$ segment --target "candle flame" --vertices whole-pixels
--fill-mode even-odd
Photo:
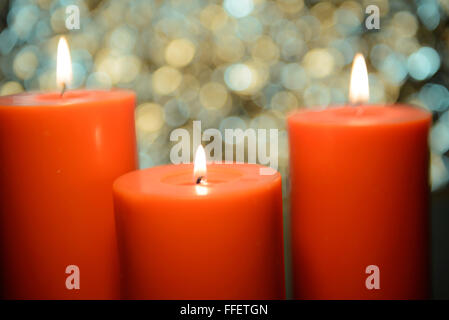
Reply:
[[[64,89],[68,85],[71,83],[73,75],[72,74],[72,66],[70,53],[68,44],[65,38],[61,37],[58,44],[57,53],[57,69],[56,71],[57,85],[60,89]]]
[[[350,80],[349,99],[351,104],[359,104],[368,102],[369,98],[369,89],[368,74],[366,65],[364,57],[361,53],[357,53],[354,58],[352,66],[351,76]]]
[[[206,181],[206,171],[207,173],[206,164],[206,157],[205,153],[204,148],[200,145],[197,150],[195,155],[194,162],[194,179],[196,184],[203,183],[207,182]]]

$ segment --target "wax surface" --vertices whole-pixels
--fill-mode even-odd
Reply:
[[[122,294],[124,299],[281,299],[285,298],[283,251],[281,176],[277,172],[273,175],[261,176],[258,171],[263,166],[247,164],[208,164],[207,186],[194,185],[193,165],[167,165],[129,173],[117,179],[114,185],[114,199],[117,221],[121,263]]]
[[[429,112],[406,106],[361,106],[333,108],[321,111],[302,111],[292,114],[288,119],[290,151],[292,238],[294,285],[295,298],[304,299],[417,299],[429,297],[429,227],[428,204],[429,183],[428,178],[429,153],[427,140],[431,119]],[[380,289],[367,289],[365,282],[370,274],[364,273],[368,265],[377,265],[380,270]]]
[[[137,167],[134,121],[135,94],[129,91],[67,91],[62,98],[59,93],[38,94],[30,93],[0,98],[0,290],[2,298],[15,299],[114,299],[119,297],[118,260],[112,200],[112,183],[115,178]],[[80,268],[80,290],[70,290],[66,289],[66,268],[70,264]]]

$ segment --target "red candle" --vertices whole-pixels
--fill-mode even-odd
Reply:
[[[318,111],[308,111],[293,113],[288,119],[291,163],[292,237],[294,284],[294,296],[298,299],[414,299],[427,298],[429,291],[429,266],[428,167],[429,163],[428,132],[431,122],[431,114],[422,110],[402,105],[359,105],[341,107]],[[366,66],[358,74],[359,78],[351,81],[351,95],[354,102],[359,103],[368,96]],[[363,86],[360,91],[354,92],[355,85]],[[353,66],[365,65],[358,60]]]
[[[284,279],[281,181],[279,173],[263,176],[259,174],[260,165],[246,164],[208,164],[206,176],[205,167],[199,168],[196,161],[196,173],[194,177],[192,165],[167,165],[129,173],[117,179],[113,187],[120,253],[122,294],[124,299],[281,299],[285,298]]]
[[[1,298],[14,299],[114,299],[119,297],[118,259],[112,199],[112,182],[117,177],[137,167],[134,122],[135,96],[133,92],[121,90],[105,91],[76,90],[63,93],[28,93],[0,98],[0,282]],[[75,285],[76,272],[74,265],[79,271],[79,290]]]

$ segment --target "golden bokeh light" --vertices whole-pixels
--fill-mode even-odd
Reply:
[[[170,65],[174,67],[183,67],[189,64],[192,60],[195,54],[195,48],[194,44],[190,41],[186,39],[178,39],[171,41],[168,45],[165,50],[165,56],[166,62]]]
[[[218,109],[224,106],[226,102],[228,96],[227,91],[225,87],[219,83],[215,82],[209,82],[204,85],[201,89],[199,95],[201,104],[208,109]]]
[[[151,133],[156,132],[161,129],[164,124],[164,116],[162,108],[159,104],[146,102],[138,106],[136,110],[136,126],[137,130],[146,133]]]
[[[316,48],[318,49],[313,49],[308,52],[305,56],[303,60],[304,67],[307,72],[308,76],[312,78],[323,78],[329,76],[333,72],[334,66],[334,57],[330,54],[328,50],[320,48]]]
[[[15,73],[20,79],[24,80],[29,79],[34,75],[39,62],[37,56],[33,51],[29,50],[22,50],[15,58],[13,64],[13,68]]]
[[[0,92],[0,96],[2,96],[16,94],[23,92],[24,89],[23,88],[21,84],[15,81],[8,81],[1,86]]]
[[[163,66],[154,72],[153,76],[152,81],[153,90],[158,94],[163,95],[167,95],[173,93],[177,89],[180,84],[182,80],[182,75],[177,69],[167,66]]]

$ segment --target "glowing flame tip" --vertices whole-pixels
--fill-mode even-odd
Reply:
[[[369,89],[368,74],[366,65],[364,57],[361,53],[357,53],[354,58],[352,66],[351,76],[350,80],[349,99],[352,104],[357,104],[364,103],[368,102],[369,98]]]
[[[57,51],[57,68],[56,72],[57,84],[59,88],[63,88],[71,83],[72,79],[72,66],[70,53],[69,48],[66,38],[62,36],[59,40]]]
[[[198,184],[206,181],[206,157],[204,148],[200,145],[197,150],[195,155],[194,162],[194,175],[195,183]]]

